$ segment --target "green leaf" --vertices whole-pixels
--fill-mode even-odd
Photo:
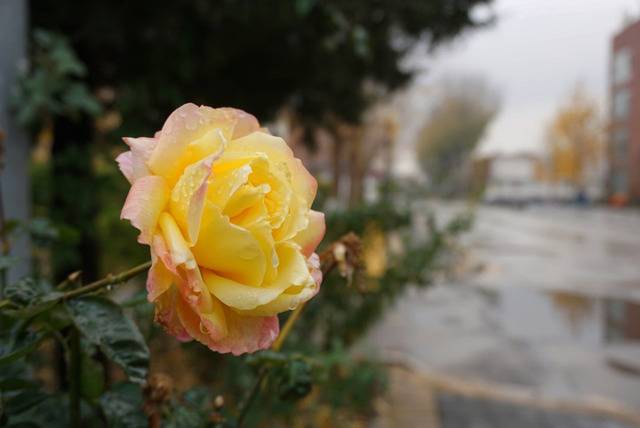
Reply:
[[[315,6],[316,2],[315,0],[296,0],[295,3],[295,9],[297,13],[301,16],[305,16],[309,14],[313,8]]]
[[[81,395],[90,400],[95,400],[101,395],[104,390],[105,385],[104,378],[104,367],[97,361],[92,358],[87,353],[83,352],[81,362]]]
[[[200,427],[206,426],[206,420],[203,414],[202,414],[192,407],[179,405],[172,409],[170,414],[164,423],[163,426],[167,428]]]
[[[51,285],[45,281],[27,277],[7,286],[6,293],[7,298],[19,308],[17,309],[8,309],[3,312],[12,318],[28,318],[52,308],[59,300],[63,293],[55,291]]]
[[[25,337],[10,344],[2,342],[0,357],[0,367],[11,363],[23,357],[35,349],[46,336],[45,334],[39,332],[37,333],[28,333]]]
[[[110,300],[96,296],[87,296],[67,301],[66,306],[76,326],[91,343],[99,346],[106,356],[122,367],[129,378],[132,382],[143,383],[147,377],[149,362],[149,351],[142,335],[133,321],[126,317],[119,306]]]
[[[5,290],[6,297],[16,304],[22,306],[26,306],[32,304],[33,301],[40,299],[44,296],[53,291],[51,285],[44,281],[37,280],[30,277],[22,279],[15,283],[8,285]]]
[[[131,383],[122,383],[116,385],[109,391],[103,394],[100,399],[100,404],[108,422],[109,428],[147,428],[147,421],[142,408],[143,400],[141,389],[138,385]]]
[[[6,401],[5,411],[9,415],[15,415],[24,412],[37,405],[49,397],[47,394],[37,391],[23,391],[12,397]]]
[[[20,259],[14,256],[0,256],[0,271],[5,270],[11,267],[15,262],[19,260]]]
[[[32,381],[21,378],[9,378],[0,380],[0,390],[5,391],[14,391],[24,389],[35,389],[39,387],[39,385]]]
[[[275,377],[276,375],[278,390],[280,397],[286,400],[295,400],[305,397],[311,391],[313,379],[310,365],[305,361],[301,359],[293,359],[284,367],[274,372]]]
[[[41,301],[34,301],[33,304],[27,306],[22,308],[16,309],[8,309],[4,311],[5,314],[13,318],[30,318],[36,315],[46,311],[52,308],[59,302],[59,298],[61,297],[61,293],[54,292],[49,296]]]
[[[28,230],[30,234],[32,239],[36,244],[41,245],[47,245],[53,242],[58,239],[59,235],[57,228],[55,228],[49,219],[43,218],[33,218],[28,224]]]
[[[280,366],[286,364],[289,358],[286,354],[275,351],[269,350],[263,351],[248,355],[245,360],[248,365],[253,366],[260,367],[266,364],[269,364],[273,366]]]
[[[29,403],[29,407],[24,409],[19,414],[9,413],[9,427],[32,427],[61,428],[69,426],[68,415],[68,398],[62,394],[50,395],[40,393],[34,394],[32,390],[30,393],[35,399],[25,398]]]

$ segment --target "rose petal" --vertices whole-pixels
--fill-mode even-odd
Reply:
[[[133,183],[134,179],[132,154],[130,150],[122,153],[116,157],[116,161],[118,164],[120,170],[125,177],[129,182],[129,183]]]
[[[192,340],[192,336],[187,332],[179,318],[178,313],[178,302],[180,298],[175,288],[171,288],[166,292],[159,296],[155,303],[155,321],[161,325],[168,334],[176,337],[179,341],[186,342]]]
[[[151,249],[152,259],[152,265],[148,273],[146,285],[148,294],[147,297],[149,302],[153,302],[170,288],[174,281],[174,278],[170,270],[165,266],[160,258]]]
[[[277,241],[287,241],[292,239],[301,231],[307,228],[309,224],[308,209],[304,200],[298,196],[295,196],[290,202],[286,216],[281,226],[273,231],[274,238]]]
[[[150,175],[150,172],[147,166],[147,163],[157,143],[156,138],[147,138],[145,137],[135,138],[126,137],[122,139],[129,146],[131,155],[131,179],[128,178],[131,183],[145,176]]]
[[[181,322],[189,334],[204,345],[217,352],[225,353],[230,352],[236,355],[268,348],[278,335],[279,327],[277,317],[243,317],[224,309],[224,315],[227,327],[226,335],[221,338],[212,337],[200,317],[182,298],[177,301],[177,311]]]
[[[265,274],[267,259],[260,241],[248,230],[232,223],[227,216],[223,215],[218,207],[206,201],[198,240],[191,250],[200,266],[213,270],[240,283],[258,286],[262,283]]]
[[[258,128],[258,124],[254,117],[240,110],[228,108],[222,109],[215,109],[205,106],[198,107],[194,104],[190,103],[177,108],[168,118],[158,136],[158,142],[148,162],[150,169],[156,174],[165,176],[170,183],[174,183],[184,167],[183,158],[190,143],[196,141],[212,130],[219,130],[225,139],[229,140]]]
[[[130,221],[132,225],[140,230],[138,241],[145,244],[150,244],[155,229],[160,215],[167,203],[169,195],[169,190],[164,179],[158,176],[146,176],[134,182],[129,192],[121,213],[121,219],[126,219]]]
[[[164,211],[160,216],[158,222],[165,243],[169,252],[173,266],[178,266],[184,265],[188,269],[194,269],[198,266],[193,255],[189,249],[189,247],[173,217]]]
[[[321,284],[323,279],[323,274],[321,269],[321,265],[319,256],[317,253],[313,253],[308,257],[307,262],[311,276],[319,288]]]
[[[227,108],[215,109],[220,115],[233,124],[231,139],[237,139],[249,134],[260,129],[259,121],[254,116],[239,109],[225,107]]]
[[[187,233],[187,238],[190,245],[194,245],[198,238],[209,178],[211,175],[213,161],[218,157],[219,153],[215,153],[198,162],[187,167],[182,175],[172,190],[170,201],[170,209],[172,214],[177,221]]]
[[[313,253],[323,238],[326,230],[324,213],[312,210],[309,210],[309,222],[307,227],[299,232],[297,234],[292,240],[301,246],[303,254],[308,257]]]
[[[285,141],[281,138],[270,135],[263,132],[254,132],[233,141],[228,146],[227,151],[231,152],[252,153],[261,152],[266,154],[271,162],[281,163],[284,162],[287,166],[291,175],[291,181],[294,192],[302,198],[306,203],[307,207],[311,206],[317,190],[317,182],[314,178],[302,164],[300,160],[295,158],[293,153]]]
[[[315,282],[311,276],[305,260],[294,245],[288,244],[279,244],[276,249],[279,261],[278,275],[272,283],[266,284],[261,287],[252,287],[221,276],[211,271],[204,270],[202,273],[204,282],[211,293],[223,303],[234,310],[249,311],[274,301],[277,297],[286,292],[291,292],[292,295],[304,292],[306,288],[315,288]],[[259,314],[273,315],[289,308],[289,306],[282,310]],[[286,302],[285,306],[290,305]]]
[[[153,151],[148,162],[149,169],[155,174],[164,176],[171,184],[176,181],[183,166],[179,161],[183,156],[189,143],[201,137],[209,128],[213,109],[206,107],[199,107],[189,102],[175,110],[168,118],[158,136],[158,142]]]
[[[279,332],[279,322],[277,316],[261,317],[252,317],[242,316],[229,310],[225,310],[225,314],[228,327],[228,334],[221,340],[215,342],[208,345],[210,349],[218,352],[225,353],[229,352],[236,356],[245,353],[250,353],[269,348],[278,336]]]

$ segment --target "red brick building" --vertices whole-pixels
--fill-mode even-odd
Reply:
[[[616,35],[613,40],[610,79],[610,121],[609,142],[610,170],[608,183],[610,195],[614,201],[622,202],[627,201],[640,202],[640,21],[636,21],[626,27]]]

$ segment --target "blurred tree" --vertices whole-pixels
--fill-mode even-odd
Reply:
[[[93,85],[113,85],[130,105],[131,113],[146,125],[156,127],[166,114],[187,99],[196,102],[220,105],[235,105],[263,117],[270,117],[285,103],[292,103],[305,119],[320,120],[331,114],[348,121],[357,121],[368,101],[362,83],[369,79],[385,88],[395,88],[411,77],[411,71],[400,68],[400,60],[420,39],[432,46],[480,23],[471,16],[473,6],[491,2],[486,0],[448,1],[335,1],[293,0],[262,2],[242,0],[168,2],[161,7],[153,1],[122,2],[67,0],[40,0],[32,6],[33,24],[67,34],[90,71],[90,80]]]
[[[153,1],[122,2],[70,0],[40,0],[32,6],[33,24],[67,34],[90,71],[89,81],[93,87],[110,86],[116,90],[118,108],[127,121],[117,134],[148,134],[156,130],[168,112],[186,101],[214,105],[232,105],[254,113],[263,120],[271,118],[284,104],[293,107],[301,123],[310,131],[317,127],[327,127],[339,141],[336,126],[342,122],[356,123],[374,95],[363,83],[369,82],[382,91],[393,89],[408,81],[414,70],[401,67],[400,60],[419,42],[431,47],[456,35],[462,31],[489,22],[475,19],[472,10],[476,5],[488,4],[492,0],[473,0],[347,1],[288,0],[272,1],[226,0],[214,2],[197,0],[172,2],[160,5]],[[342,154],[336,149],[336,159]]]
[[[560,107],[558,111],[548,125],[546,136],[546,145],[549,163],[548,168],[548,174],[551,181],[571,184],[583,189],[587,184],[589,172],[604,161],[604,128],[595,102],[589,98],[581,87],[577,86],[564,105]]]
[[[434,106],[419,136],[417,144],[418,161],[429,178],[433,191],[448,196],[471,189],[468,182],[471,175],[470,157],[498,110],[498,97],[494,90],[482,79],[467,77],[442,82],[439,88],[439,94],[434,99]]]

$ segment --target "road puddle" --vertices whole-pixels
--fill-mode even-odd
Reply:
[[[531,342],[573,342],[579,345],[591,347],[599,347],[618,344],[635,344],[640,346],[640,303],[622,299],[605,297],[601,298],[562,291],[539,291],[534,289],[514,287],[507,287],[494,292],[495,303],[501,325],[507,335]]]

